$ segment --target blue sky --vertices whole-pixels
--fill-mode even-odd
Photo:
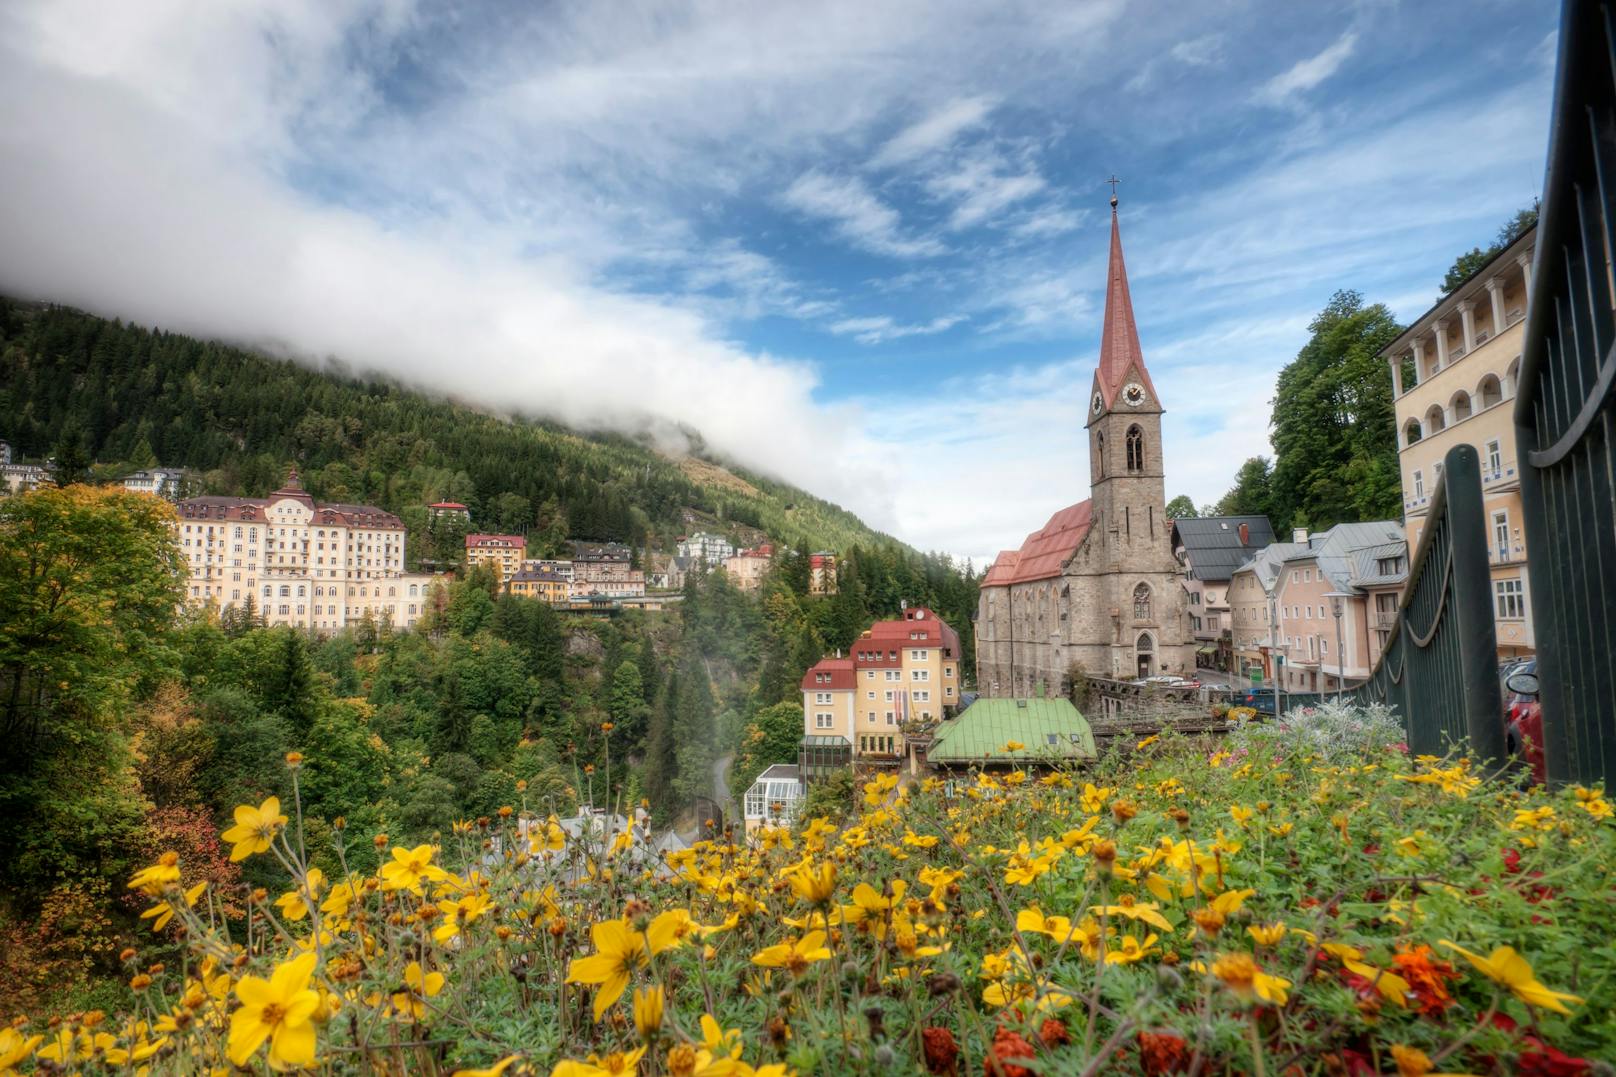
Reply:
[[[1264,450],[1273,377],[1305,340],[1307,322],[1337,288],[1355,288],[1409,320],[1430,304],[1445,267],[1538,193],[1544,159],[1557,4],[1529,2],[947,4],[902,0],[814,5],[275,3],[221,5],[164,0],[147,5],[18,2],[0,13],[0,286],[315,359],[332,354],[495,409],[547,414],[584,426],[648,432],[673,452],[694,429],[709,446],[836,500],[912,543],[982,560],[1086,494],[1082,413],[1098,339],[1111,173],[1119,175],[1124,238],[1145,354],[1165,403],[1168,492],[1215,500],[1245,457]]]

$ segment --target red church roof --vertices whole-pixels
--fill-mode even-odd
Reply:
[[[1115,200],[1113,200],[1112,228],[1105,313],[1099,359],[1098,378],[1106,406],[1110,407],[1127,377],[1130,368],[1136,369],[1140,380],[1152,396],[1156,394],[1145,365],[1132,306],[1120,237]]]
[[[1087,500],[1057,511],[1042,528],[1029,535],[1019,550],[1001,552],[984,577],[981,586],[1000,586],[1056,577],[1085,538],[1091,523],[1092,501]]]

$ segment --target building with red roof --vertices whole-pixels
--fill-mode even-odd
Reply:
[[[839,738],[849,744],[853,760],[897,765],[906,753],[905,727],[936,722],[960,705],[960,640],[957,632],[931,609],[906,606],[902,617],[875,623],[857,639],[846,655],[823,658],[806,672],[802,681],[805,738]]]
[[[465,546],[468,569],[480,563],[492,564],[496,569],[502,581],[514,576],[522,567],[526,551],[526,538],[520,535],[471,533],[465,537]]]
[[[1001,552],[983,577],[976,621],[977,689],[985,696],[1063,695],[1076,668],[1091,676],[1130,678],[1193,668],[1184,592],[1166,518],[1161,433],[1162,406],[1144,361],[1125,268],[1114,197],[1105,312],[1097,366],[1086,411],[1090,456],[1090,498],[1058,510],[1016,549]]]

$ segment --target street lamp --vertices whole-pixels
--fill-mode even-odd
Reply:
[[[1344,612],[1344,601],[1351,596],[1348,592],[1332,591],[1324,595],[1330,602],[1336,626],[1338,665],[1337,702],[1341,701],[1344,681],[1344,656],[1342,629],[1342,620]]]
[[[1271,589],[1268,595],[1270,621],[1270,665],[1273,685],[1275,710],[1273,715],[1277,721],[1283,714],[1281,703],[1281,660],[1278,644],[1277,621],[1277,597]]]

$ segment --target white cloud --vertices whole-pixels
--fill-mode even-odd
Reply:
[[[1216,65],[1222,61],[1226,37],[1220,33],[1212,33],[1174,44],[1168,52],[1174,59],[1187,66],[1199,67]]]
[[[810,171],[798,177],[780,198],[785,205],[809,217],[831,222],[839,235],[850,243],[877,254],[903,258],[941,254],[946,248],[931,237],[912,237],[904,235],[898,212],[878,199],[858,176],[834,176],[818,171]]]
[[[918,122],[904,129],[884,144],[872,157],[869,163],[871,168],[888,168],[930,155],[948,147],[965,131],[981,126],[993,108],[993,102],[984,97],[969,97],[950,102]]]
[[[926,322],[910,324],[899,323],[890,316],[876,316],[849,318],[830,324],[829,329],[834,334],[851,336],[861,344],[877,344],[896,339],[920,335],[931,335],[943,332],[965,320],[965,316],[956,314],[939,316]]]
[[[1257,91],[1256,100],[1275,105],[1286,105],[1297,95],[1313,89],[1335,74],[1354,52],[1359,36],[1356,30],[1348,30],[1318,54],[1300,61],[1284,72],[1271,79]]]
[[[952,202],[954,207],[948,222],[949,229],[958,231],[991,222],[1004,210],[1043,191],[1048,183],[1033,169],[1014,170],[997,153],[978,153],[965,158],[952,169],[933,176],[926,181],[926,188],[935,198]]]

